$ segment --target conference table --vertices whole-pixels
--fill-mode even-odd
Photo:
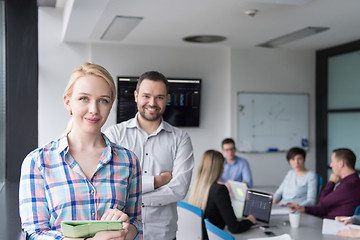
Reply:
[[[323,235],[322,232],[323,219],[309,214],[302,213],[301,215],[300,226],[297,228],[293,228],[290,226],[288,214],[271,215],[270,219],[269,228],[265,229],[258,226],[254,226],[250,229],[243,233],[235,234],[231,233],[235,238],[237,240],[242,240],[254,238],[261,238],[272,237],[265,234],[266,231],[270,231],[277,236],[285,234],[289,234],[293,240],[339,240],[348,239],[350,238],[341,237],[334,235]],[[272,193],[274,192],[274,187],[258,187],[255,189],[260,189]],[[273,205],[273,209],[279,209],[278,205]],[[229,232],[227,228],[224,229]]]
[[[277,236],[285,234],[289,234],[293,240],[331,240],[350,239],[333,235],[322,235],[322,227],[323,219],[307,214],[302,214],[301,217],[300,226],[297,228],[293,228],[291,227],[288,219],[288,215],[272,215],[270,219],[270,227],[263,231],[260,227],[255,226],[243,233],[237,234],[232,234],[236,240],[242,240],[254,238],[259,238],[270,237],[264,233],[266,231],[271,231]]]

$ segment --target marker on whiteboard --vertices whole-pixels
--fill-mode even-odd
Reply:
[[[301,140],[301,145],[303,148],[307,148],[308,146],[308,139],[305,137],[304,136]]]
[[[268,148],[268,152],[277,152],[278,150],[278,148]]]

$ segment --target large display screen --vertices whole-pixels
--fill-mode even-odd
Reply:
[[[163,119],[174,126],[199,126],[200,108],[201,79],[192,79],[168,78],[169,86],[169,97]],[[118,76],[118,94],[117,117],[117,122],[119,123],[134,117],[137,111],[136,103],[134,97],[134,92],[136,88],[138,77],[124,77]]]

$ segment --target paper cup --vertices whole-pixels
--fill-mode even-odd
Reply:
[[[298,228],[300,224],[301,214],[298,212],[292,212],[290,213],[289,214],[289,218],[290,226],[294,228]]]

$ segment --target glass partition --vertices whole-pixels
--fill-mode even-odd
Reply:
[[[360,61],[360,51],[356,51],[348,53],[339,55],[329,58],[328,65],[328,110],[337,109],[343,109],[360,108],[360,93],[359,95],[360,83],[359,79],[360,73],[359,63]]]
[[[360,118],[360,113],[329,113],[328,118],[328,163],[330,166],[332,152],[334,149],[341,148],[349,148],[354,152],[357,157],[356,165],[356,169],[360,169],[360,130],[359,126]]]

